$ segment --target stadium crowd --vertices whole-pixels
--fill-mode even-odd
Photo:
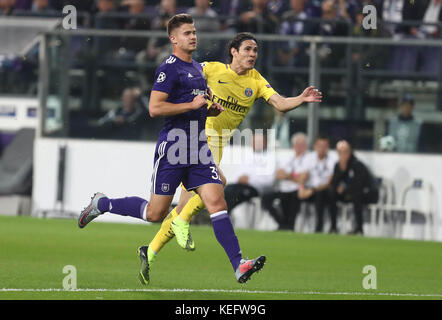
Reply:
[[[439,35],[438,27],[430,25],[421,25],[441,22],[442,16],[440,10],[441,0],[433,0],[409,1],[403,0],[245,0],[219,0],[215,1],[205,0],[0,0],[0,15],[34,15],[49,16],[61,13],[64,6],[69,5],[74,5],[78,12],[91,15],[92,21],[84,22],[87,27],[108,28],[141,29],[145,30],[163,28],[165,20],[174,14],[186,12],[191,14],[199,19],[208,19],[210,23],[197,22],[198,31],[220,31],[231,29],[236,32],[243,32],[281,34],[360,35],[363,15],[362,9],[365,5],[375,5],[379,20],[390,22],[383,27],[382,32],[393,37],[399,36],[410,37],[433,37]],[[324,23],[311,23],[316,19],[344,21],[352,24],[351,28],[342,28],[339,23],[330,22]],[[107,14],[111,17],[123,17],[119,21],[109,24],[100,24],[99,20]],[[394,26],[403,21],[415,21],[415,26]]]
[[[234,34],[245,31],[260,34],[342,36],[365,37],[389,37],[393,39],[410,39],[439,38],[442,15],[442,0],[407,1],[403,0],[182,0],[0,0],[0,16],[16,16],[63,17],[62,10],[67,4],[77,7],[79,28],[164,31],[166,23],[170,17],[177,13],[187,12],[193,15],[198,32]],[[346,106],[347,118],[363,119],[365,105],[391,105],[390,98],[376,96],[367,98],[361,88],[368,87],[367,80],[360,75],[365,70],[380,72],[378,83],[392,79],[417,79],[409,76],[423,76],[423,81],[436,80],[440,71],[440,48],[434,47],[352,45],[350,55],[346,45],[322,43],[318,48],[321,70],[321,89],[327,97],[328,106]],[[72,69],[84,70],[88,76],[76,83],[72,80],[73,95],[82,99],[82,112],[90,112],[89,116],[100,117],[112,107],[100,111],[102,99],[118,101],[121,90],[121,80],[125,81],[124,86],[139,87],[142,93],[151,89],[154,69],[172,52],[167,37],[88,37],[72,36],[70,44],[70,61]],[[308,42],[286,41],[260,41],[260,56],[257,67],[263,75],[274,82],[274,86],[280,94],[287,96],[293,95],[306,85],[310,55]],[[16,55],[0,56],[0,89],[5,93],[35,95],[37,90],[38,48],[34,48],[23,58],[21,53]],[[200,38],[194,57],[197,61],[225,61],[227,41]],[[377,29],[368,30],[363,27],[364,14],[362,10],[365,5],[373,5],[377,10]],[[293,124],[287,116],[277,115],[275,125],[285,126],[287,130],[277,131],[287,136]],[[357,148],[373,149],[372,143],[361,142],[356,144]],[[281,140],[290,148],[289,138]],[[423,146],[422,151],[434,148]],[[72,130],[81,134],[88,131]],[[395,132],[388,134],[398,139]]]
[[[337,155],[329,151],[330,145],[329,138],[325,136],[318,136],[315,142],[313,151],[308,152],[307,137],[302,131],[292,135],[291,142],[293,153],[274,162],[274,166],[270,166],[272,162],[267,150],[266,136],[256,133],[253,138],[254,159],[238,167],[232,180],[225,188],[226,201],[230,212],[238,205],[257,197],[261,199],[262,208],[268,212],[278,224],[278,229],[294,231],[296,219],[301,210],[301,203],[314,205],[315,215],[315,232],[326,232],[333,233],[342,232],[343,228],[338,225],[338,203],[352,204],[354,216],[354,225],[349,234],[363,234],[364,211],[368,204],[378,203],[379,195],[379,182],[372,174],[370,169],[356,157],[350,144],[344,140],[340,140],[336,145]],[[326,208],[330,217],[329,229],[325,231],[324,215]]]
[[[0,0],[0,16],[33,16],[46,17],[63,16],[62,10],[65,5],[74,5],[78,13],[78,28],[85,28],[131,30],[165,30],[165,25],[168,19],[175,14],[187,12],[193,15],[198,32],[249,32],[257,34],[306,35],[367,37],[389,37],[397,39],[407,39],[440,38],[440,24],[442,20],[441,0],[410,1],[406,0],[229,0],[47,0]],[[439,48],[402,46],[389,47],[369,46],[353,46],[351,59],[355,66],[367,66],[400,74],[418,72],[434,76],[439,72],[440,58]],[[151,38],[147,41],[142,38],[126,37],[116,38],[100,37],[92,41],[97,58],[140,65],[150,63],[157,67],[170,52],[170,47],[167,38]],[[279,43],[270,43],[263,45],[263,52],[266,57],[265,63],[274,67],[289,68],[300,68],[307,67],[309,62],[309,44],[292,40]],[[323,68],[344,68],[349,64],[345,46],[322,43],[319,49],[319,57]],[[225,56],[225,43],[201,39],[197,51],[193,57],[197,60],[223,60]],[[372,5],[376,8],[377,18],[376,30],[363,28],[363,6]],[[291,74],[278,74],[278,87],[281,94],[290,95],[293,89],[288,80]],[[148,76],[141,80],[143,89],[149,89]],[[73,47],[74,54],[82,51],[83,43]]]

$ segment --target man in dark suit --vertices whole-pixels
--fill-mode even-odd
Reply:
[[[349,233],[354,234],[363,234],[363,210],[365,205],[371,203],[376,203],[378,200],[378,190],[376,186],[375,180],[370,171],[363,163],[356,158],[352,151],[350,144],[346,140],[342,140],[337,143],[337,150],[339,159],[335,166],[330,188],[331,196],[330,207],[330,211],[332,223],[332,231],[336,232],[337,201],[340,201],[353,204],[356,223],[356,227]]]

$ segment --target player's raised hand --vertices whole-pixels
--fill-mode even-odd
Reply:
[[[204,106],[207,107],[207,102],[205,96],[201,95],[196,95],[191,103],[191,108],[192,110],[196,110]]]
[[[214,102],[210,107],[208,110],[207,116],[209,117],[213,117],[218,116],[222,111],[223,113],[224,109],[220,104]]]
[[[304,102],[322,102],[322,93],[317,89],[313,86],[310,86],[306,88],[301,95],[303,98]]]

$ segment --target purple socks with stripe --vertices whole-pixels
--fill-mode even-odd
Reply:
[[[216,238],[221,245],[224,249],[228,256],[234,270],[235,272],[239,265],[242,258],[242,256],[238,240],[235,234],[230,218],[227,213],[227,211],[221,211],[210,215],[212,222],[213,228]]]
[[[145,208],[148,203],[146,200],[138,197],[128,197],[115,199],[111,199],[104,197],[98,200],[98,209],[102,212],[108,212],[124,216],[129,216],[140,219],[145,220],[144,214]]]

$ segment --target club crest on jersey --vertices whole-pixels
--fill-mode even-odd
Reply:
[[[162,183],[162,184],[161,188],[162,192],[168,192],[169,190],[170,185],[166,183]]]
[[[251,97],[253,94],[253,90],[250,88],[246,88],[245,91],[245,96],[247,97]]]
[[[164,82],[166,78],[166,74],[163,72],[162,72],[158,75],[157,82],[158,83]]]

